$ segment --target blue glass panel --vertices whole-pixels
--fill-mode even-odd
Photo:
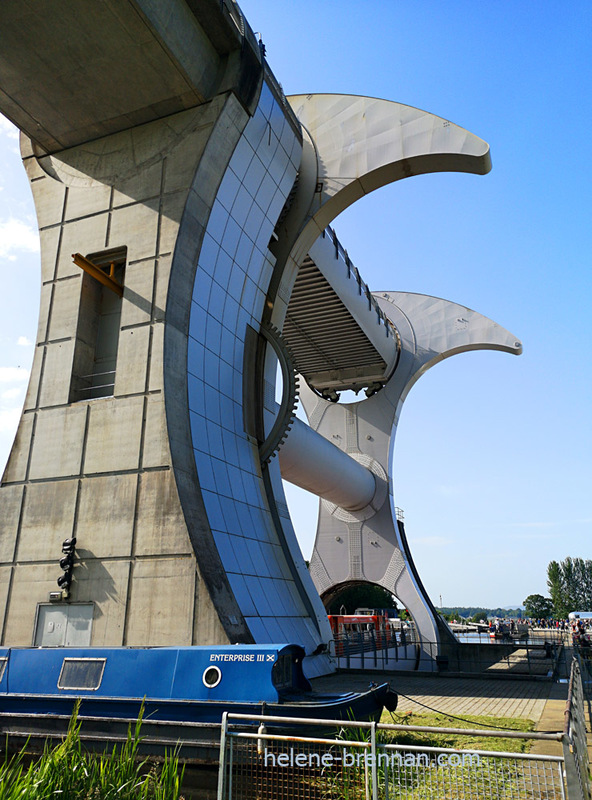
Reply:
[[[219,385],[220,391],[229,397],[232,397],[233,389],[234,370],[225,360],[221,360],[219,364],[219,376],[220,374]]]
[[[189,372],[188,375],[188,401],[189,409],[201,415],[205,415],[205,407],[204,386],[202,380],[196,377]]]
[[[269,642],[269,637],[261,619],[257,616],[250,616],[246,621],[250,631],[256,643],[265,643]]]
[[[230,211],[238,193],[241,185],[241,182],[231,169],[227,169],[218,191],[216,198],[224,207],[228,211]]]
[[[279,137],[283,130],[284,126],[289,126],[283,110],[275,100],[271,111],[270,120],[272,129]]]
[[[225,570],[228,572],[239,573],[240,569],[238,563],[229,541],[229,537],[227,533],[214,530],[213,532],[213,537],[221,559]]]
[[[228,286],[228,293],[238,302],[240,302],[245,276],[245,272],[235,263],[232,269],[230,280]]]
[[[277,220],[285,202],[285,194],[278,188],[268,210],[268,217],[272,220]]]
[[[269,568],[265,560],[258,541],[255,539],[248,539],[253,561],[256,567],[259,577],[271,577]]]
[[[253,320],[250,314],[246,310],[241,307],[239,310],[239,317],[237,325],[236,334],[239,339],[244,341],[246,333],[246,328],[247,324],[253,325],[257,328],[259,324],[259,320]]]
[[[206,422],[205,418],[194,412],[190,411],[190,422],[192,442],[194,448],[209,454],[209,445],[206,432]]]
[[[230,275],[233,261],[229,255],[224,250],[220,250],[218,256],[215,268],[214,277],[216,282],[221,286],[225,288],[227,285]]]
[[[241,470],[245,470],[249,473],[253,470],[255,461],[257,458],[258,451],[255,445],[252,444],[247,440],[238,439],[237,445],[239,458],[238,464]],[[240,430],[240,427],[236,426],[236,420],[235,422],[235,430]]]
[[[228,573],[229,582],[240,609],[244,616],[251,616],[257,613],[255,605],[246,585],[244,578],[241,574],[232,573]]]
[[[215,281],[213,281],[210,293],[210,300],[208,308],[208,313],[215,318],[218,324],[219,324],[222,318],[226,295],[226,290]]]
[[[201,378],[204,372],[204,357],[205,349],[202,343],[197,341],[191,336],[188,339],[188,370],[195,375]]]
[[[256,196],[266,171],[265,167],[256,154],[251,162],[244,179],[243,183],[250,193],[252,197]]]
[[[256,284],[247,276],[243,289],[243,293],[241,299],[241,304],[249,313],[253,313],[253,309],[256,293]]]
[[[199,269],[203,269],[210,274],[213,274],[215,264],[219,249],[219,243],[214,240],[207,232],[204,236],[199,255]]]
[[[240,180],[242,181],[247,170],[254,155],[254,150],[244,136],[242,136],[235,149],[230,164],[231,168]]]
[[[287,589],[284,580],[273,579],[269,582],[274,586],[275,597],[277,597],[278,607],[283,614],[293,613],[293,606],[290,593]]]
[[[204,384],[204,396],[206,413],[205,415],[208,420],[219,425],[221,421],[220,418],[219,393],[214,387]]]
[[[193,292],[193,302],[203,309],[208,309],[212,279],[210,275],[202,269],[198,268],[196,274]]]
[[[247,542],[253,540],[246,540],[241,536],[231,536],[230,540],[241,569],[242,575],[252,575],[256,574],[256,569],[251,558],[250,551]]]
[[[234,333],[236,326],[238,316],[239,306],[238,302],[229,295],[227,294],[225,301],[223,316],[223,325],[230,331]]]
[[[240,527],[243,536],[250,538],[252,538],[254,533],[249,507],[246,503],[236,501],[235,499],[234,503],[237,514]]]
[[[203,375],[205,383],[211,386],[217,387],[219,380],[219,359],[217,355],[210,350],[204,348],[204,370]]]
[[[280,135],[280,144],[283,148],[288,156],[289,158],[292,153],[293,143],[295,138],[296,138],[290,125],[286,120]]]
[[[219,494],[228,497],[228,498],[232,496],[232,491],[230,482],[226,463],[216,458],[212,459],[212,466],[217,490]]]
[[[256,242],[264,217],[263,213],[257,204],[253,203],[250,209],[245,228],[251,239]]]
[[[270,174],[278,185],[284,174],[289,161],[288,156],[282,148],[278,147],[274,158],[269,168]]]
[[[216,200],[214,204],[208,220],[207,228],[207,232],[214,240],[216,242],[221,243],[229,217],[229,212],[222,206],[220,202]]]
[[[219,353],[221,333],[221,324],[219,321],[222,315],[222,309],[220,309],[220,313],[216,315],[208,315],[206,326],[206,341],[205,343],[207,348],[217,354]]]
[[[202,489],[213,491],[217,490],[212,467],[212,461],[209,454],[204,453],[194,447],[194,452],[199,484]]]
[[[224,531],[225,529],[225,521],[220,506],[220,502],[216,493],[207,490],[203,490],[202,495],[207,514],[210,527],[217,530]]]
[[[222,248],[232,257],[234,257],[241,234],[242,229],[235,220],[231,217],[228,222],[221,244]]]
[[[252,239],[249,236],[247,232],[243,231],[236,250],[235,261],[245,272],[249,263],[254,244]]]
[[[250,209],[253,203],[253,196],[245,185],[241,185],[241,186],[231,210],[231,215],[242,230]]]
[[[234,429],[234,419],[233,408],[234,404],[232,400],[221,393],[219,400],[220,404],[221,424],[224,432],[233,431]],[[230,461],[235,465],[238,461],[238,454],[236,445],[236,441],[234,444],[234,449],[236,452],[236,458],[226,459]],[[232,433],[233,437],[236,434]]]
[[[260,542],[261,556],[263,561],[267,566],[266,575],[275,578],[282,578],[283,576],[282,568],[278,563],[278,561],[285,561],[281,548],[264,541]]]
[[[220,426],[216,424],[212,421],[212,417],[208,413],[207,433],[210,452],[214,457],[224,461],[224,454],[222,440],[221,430]],[[208,397],[206,393],[206,408],[208,408]]]
[[[277,620],[273,614],[273,610],[270,610],[269,615],[262,618],[262,622],[267,632],[269,642],[282,642],[286,641],[291,642],[291,638],[287,637],[282,625],[283,620]]]
[[[274,98],[272,93],[268,86],[264,80],[262,87],[259,100],[258,107],[265,119],[268,119],[271,115],[274,102]]]
[[[236,436],[233,432],[223,429],[222,434],[226,461],[232,464],[236,464],[238,460],[238,452],[236,442]],[[242,487],[242,480],[241,485]]]
[[[190,311],[189,334],[191,336],[197,341],[203,344],[205,341],[205,331],[207,316],[206,311],[194,302],[192,302]]]
[[[263,138],[263,136],[267,133],[268,127],[267,120],[259,107],[255,114],[245,128],[244,136],[256,152]]]
[[[258,577],[253,575],[246,575],[245,580],[250,593],[254,600],[258,611],[261,616],[271,615],[273,612],[272,608],[266,597]]]
[[[221,331],[220,352],[221,357],[225,362],[230,364],[232,362],[233,358],[235,339],[235,335],[233,331],[228,330],[226,327],[222,327]]]
[[[228,472],[232,487],[233,496],[240,502],[246,502],[246,496],[244,495],[242,478],[243,472],[232,464],[228,464]]]
[[[264,213],[267,211],[277,187],[275,182],[270,174],[266,173],[260,186],[255,199],[257,203]]]
[[[226,525],[226,530],[233,535],[241,535],[241,528],[237,511],[235,505],[235,501],[230,497],[221,497],[220,502]]]
[[[235,401],[240,402],[242,399],[243,386],[242,383],[242,374],[237,370],[233,370],[233,392],[232,396]]]

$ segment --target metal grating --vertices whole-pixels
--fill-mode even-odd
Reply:
[[[369,381],[383,378],[386,367],[385,362],[312,260],[308,256],[301,266],[290,298],[283,334],[291,349],[299,372],[316,388],[325,381],[319,374],[331,372],[343,372],[344,389],[351,384],[360,388],[367,385]]]

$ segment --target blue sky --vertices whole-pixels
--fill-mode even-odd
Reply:
[[[395,503],[404,509],[409,542],[424,583],[436,604],[498,606],[519,603],[530,593],[545,593],[548,560],[573,556],[592,557],[591,462],[591,277],[590,172],[587,140],[592,129],[592,72],[589,63],[592,5],[586,0],[563,4],[522,2],[388,2],[244,0],[241,6],[253,29],[263,35],[269,63],[287,94],[332,92],[377,96],[421,108],[454,121],[490,143],[494,170],[486,176],[443,174],[411,178],[373,193],[343,214],[333,225],[371,289],[421,292],[461,303],[497,321],[524,343],[520,358],[496,352],[469,353],[447,360],[423,376],[408,397],[398,431],[394,467]],[[0,326],[0,464],[6,459],[22,404],[35,336],[39,293],[39,272],[35,217],[12,126],[0,119],[0,265],[3,287]],[[316,501],[290,489],[288,498],[304,554],[310,554],[316,525]]]

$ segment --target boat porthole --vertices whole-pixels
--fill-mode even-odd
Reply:
[[[202,678],[203,682],[206,687],[210,689],[216,687],[220,683],[222,676],[220,669],[216,666],[209,666],[204,672]]]

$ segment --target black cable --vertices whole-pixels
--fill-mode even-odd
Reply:
[[[398,691],[398,694],[402,697],[415,703],[435,713],[473,725],[479,725],[485,728],[490,728],[506,731],[515,731],[516,729],[499,726],[491,724],[490,725],[470,720],[444,712],[429,706],[421,702]],[[392,711],[391,716],[392,718]]]

